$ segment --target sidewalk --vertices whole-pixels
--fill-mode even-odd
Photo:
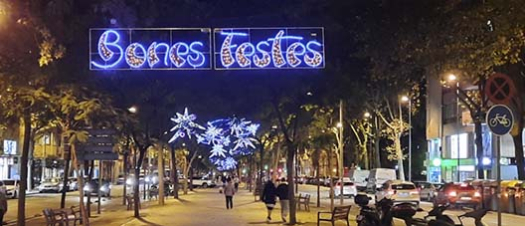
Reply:
[[[246,190],[240,190],[234,197],[234,208],[230,210],[225,209],[225,204],[224,195],[219,193],[217,189],[201,189],[192,194],[181,196],[181,200],[176,200],[171,198],[167,200],[164,206],[158,206],[156,201],[146,202],[141,211],[141,219],[136,219],[132,217],[134,211],[125,211],[125,207],[122,207],[123,210],[111,211],[107,211],[98,218],[91,219],[92,225],[111,225],[134,226],[142,226],[146,225],[153,226],[161,225],[188,226],[200,226],[207,225],[220,226],[243,225],[269,225],[282,224],[279,204],[272,214],[272,223],[266,224],[266,208],[262,202],[255,202],[253,195]],[[297,212],[297,218],[301,225],[317,225],[316,221],[317,211],[326,211],[328,208],[316,208],[314,203],[309,213],[303,210]],[[353,217],[358,209],[353,209]],[[351,221],[351,226],[356,223]],[[345,225],[341,221],[340,225]]]

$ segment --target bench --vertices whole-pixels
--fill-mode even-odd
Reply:
[[[346,221],[347,225],[348,226],[349,226],[349,221],[348,219],[351,206],[349,205],[345,206],[335,206],[332,212],[318,212],[317,221],[317,225],[319,226],[321,221],[324,221],[331,222],[332,226],[334,226],[336,221],[341,220]],[[321,218],[322,216],[320,215],[327,215],[330,214],[330,218]]]
[[[69,226],[67,219],[67,216],[61,211],[55,211],[51,209],[47,208],[43,210],[43,214],[46,221],[46,225],[49,226]]]
[[[134,203],[134,199],[133,195],[127,195],[126,198],[127,210],[132,210],[133,208]],[[139,206],[138,205],[139,209],[141,208],[140,201],[140,197],[139,199],[139,204],[138,202]]]
[[[310,211],[309,205],[310,201],[311,194],[305,194],[299,193],[299,195],[300,196],[296,197],[298,210],[301,210],[301,205],[303,205],[306,211]]]

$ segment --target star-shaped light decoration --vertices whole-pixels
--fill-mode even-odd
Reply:
[[[175,141],[179,138],[183,138],[187,135],[190,140],[192,134],[196,134],[197,130],[204,130],[206,129],[202,126],[194,122],[196,120],[196,116],[194,114],[190,114],[189,115],[187,107],[186,109],[185,107],[184,114],[176,113],[176,116],[172,117],[171,121],[175,123],[175,126],[169,131],[171,132],[175,131],[174,135],[173,136],[167,143],[171,143]]]
[[[228,152],[224,149],[224,146],[219,144],[217,144],[212,147],[210,158],[211,157],[226,157],[226,155],[224,155]]]
[[[256,149],[255,148],[254,142],[256,142],[256,140],[249,136],[243,135],[239,137],[234,141],[235,145],[234,149],[236,150],[240,148],[246,148],[251,147],[252,149]]]

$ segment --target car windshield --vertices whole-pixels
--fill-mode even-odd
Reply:
[[[412,184],[393,184],[392,187],[392,189],[397,190],[408,190],[415,189],[415,186]]]
[[[3,181],[3,184],[7,186],[11,185],[15,185],[15,181],[13,180],[7,180]]]
[[[351,182],[344,182],[344,185],[347,186],[352,186],[355,184]]]

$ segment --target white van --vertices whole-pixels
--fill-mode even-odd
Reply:
[[[369,174],[368,181],[366,187],[366,191],[368,192],[375,193],[377,187],[381,187],[386,181],[391,180],[396,180],[396,169],[382,168],[371,169]]]
[[[350,181],[354,183],[356,186],[358,191],[362,191],[366,190],[367,184],[367,178],[369,177],[370,171],[368,170],[350,170],[348,176],[349,174]]]

